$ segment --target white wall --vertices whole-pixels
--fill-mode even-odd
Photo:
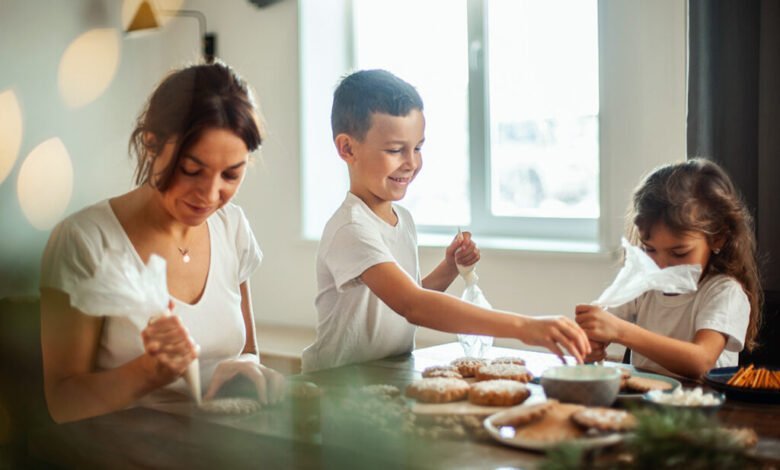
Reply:
[[[18,87],[24,103],[26,132],[21,153],[29,152],[40,134],[62,133],[74,159],[75,193],[67,212],[130,187],[130,167],[125,156],[130,126],[145,97],[166,70],[191,58],[196,24],[186,19],[176,19],[160,33],[141,38],[123,38],[120,70],[105,96],[77,113],[63,108],[51,86],[57,58],[71,37],[95,24],[119,27],[119,3],[111,0],[55,2],[0,1],[0,91],[10,86]],[[300,121],[298,46],[298,2],[287,0],[260,10],[245,0],[189,0],[183,7],[205,12],[209,29],[218,33],[218,55],[240,72],[255,87],[269,131],[261,157],[249,173],[236,201],[246,210],[266,257],[264,263],[251,280],[257,322],[314,327],[316,316],[312,303],[316,292],[314,271],[315,243],[300,241]],[[613,58],[614,69],[601,71],[602,87],[611,91],[602,108],[603,153],[604,205],[609,246],[616,246],[630,192],[642,174],[659,164],[685,158],[685,2],[674,0],[611,0],[602,11],[604,53]],[[481,284],[490,301],[498,308],[533,314],[572,313],[574,303],[592,301],[612,279],[617,268],[613,256],[485,250],[479,267]],[[5,263],[21,250],[26,254],[25,269],[35,271],[46,235],[28,227],[13,203],[13,177],[18,173],[19,161],[10,177],[0,185],[0,258]],[[442,249],[422,247],[420,251],[421,268],[427,271],[440,261]],[[422,330],[421,338],[450,338]],[[335,155],[331,149],[321,149],[324,156]],[[16,290],[30,290],[30,285],[18,285]],[[47,34],[29,34],[33,27]],[[2,282],[10,275],[4,269]]]

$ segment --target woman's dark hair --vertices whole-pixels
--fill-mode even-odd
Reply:
[[[130,153],[137,158],[135,181],[137,185],[150,184],[163,193],[169,188],[183,154],[198,142],[205,131],[213,129],[225,129],[231,131],[241,138],[250,152],[256,150],[262,144],[261,125],[252,93],[246,82],[234,71],[223,62],[190,66],[173,72],[160,83],[152,94],[144,110],[139,116],[129,142]],[[158,173],[153,174],[154,162],[170,139],[176,139],[173,157],[167,166]]]
[[[756,244],[752,218],[743,201],[726,172],[714,162],[696,157],[681,163],[667,165],[656,169],[642,181],[635,191],[627,222],[630,240],[635,244],[648,237],[653,226],[662,221],[673,233],[679,234],[690,231],[696,231],[704,234],[710,247],[720,240],[724,242],[719,253],[711,255],[700,282],[715,274],[725,274],[739,281],[749,300],[751,309],[745,344],[748,351],[753,349],[760,324],[763,295],[760,283],[756,257]]]

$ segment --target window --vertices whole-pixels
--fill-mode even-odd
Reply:
[[[348,51],[345,69],[385,68],[413,84],[423,96],[427,124],[422,171],[401,204],[410,209],[421,233],[453,234],[457,226],[470,229],[482,237],[488,236],[596,242],[598,236],[599,200],[599,130],[598,1],[594,0],[398,0],[391,2],[353,0],[345,3],[344,25],[348,32],[343,45]],[[305,234],[317,237],[331,211],[321,210],[323,199],[319,186],[324,171],[306,163],[304,173]],[[335,199],[343,198],[346,182]],[[335,155],[329,162],[343,166]]]

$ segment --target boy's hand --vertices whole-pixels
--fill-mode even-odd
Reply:
[[[591,352],[590,346],[585,332],[571,319],[563,316],[553,316],[549,317],[534,317],[521,333],[520,339],[528,344],[545,347],[563,359],[564,352],[562,348],[577,359],[577,363],[583,363],[583,358]]]
[[[445,252],[445,259],[450,267],[457,270],[457,265],[466,266],[470,266],[476,263],[480,260],[480,252],[475,243],[471,237],[471,233],[466,231],[458,234],[447,248]]]
[[[626,322],[597,306],[589,305],[577,305],[575,309],[576,316],[575,320],[586,333],[590,340],[605,343],[618,342],[622,332],[622,326]]]

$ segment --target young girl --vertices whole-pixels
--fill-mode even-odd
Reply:
[[[753,349],[759,326],[762,298],[755,256],[755,243],[751,217],[726,173],[715,163],[702,159],[694,159],[661,167],[648,176],[635,191],[629,219],[629,237],[632,243],[639,244],[660,268],[686,264],[700,264],[703,268],[697,292],[675,296],[652,290],[628,303],[608,311],[593,305],[577,305],[576,320],[591,340],[605,346],[611,342],[621,343],[632,350],[632,365],[697,379],[713,367],[737,366],[738,354],[743,348]],[[604,356],[603,348],[596,348],[590,359],[600,359]]]

